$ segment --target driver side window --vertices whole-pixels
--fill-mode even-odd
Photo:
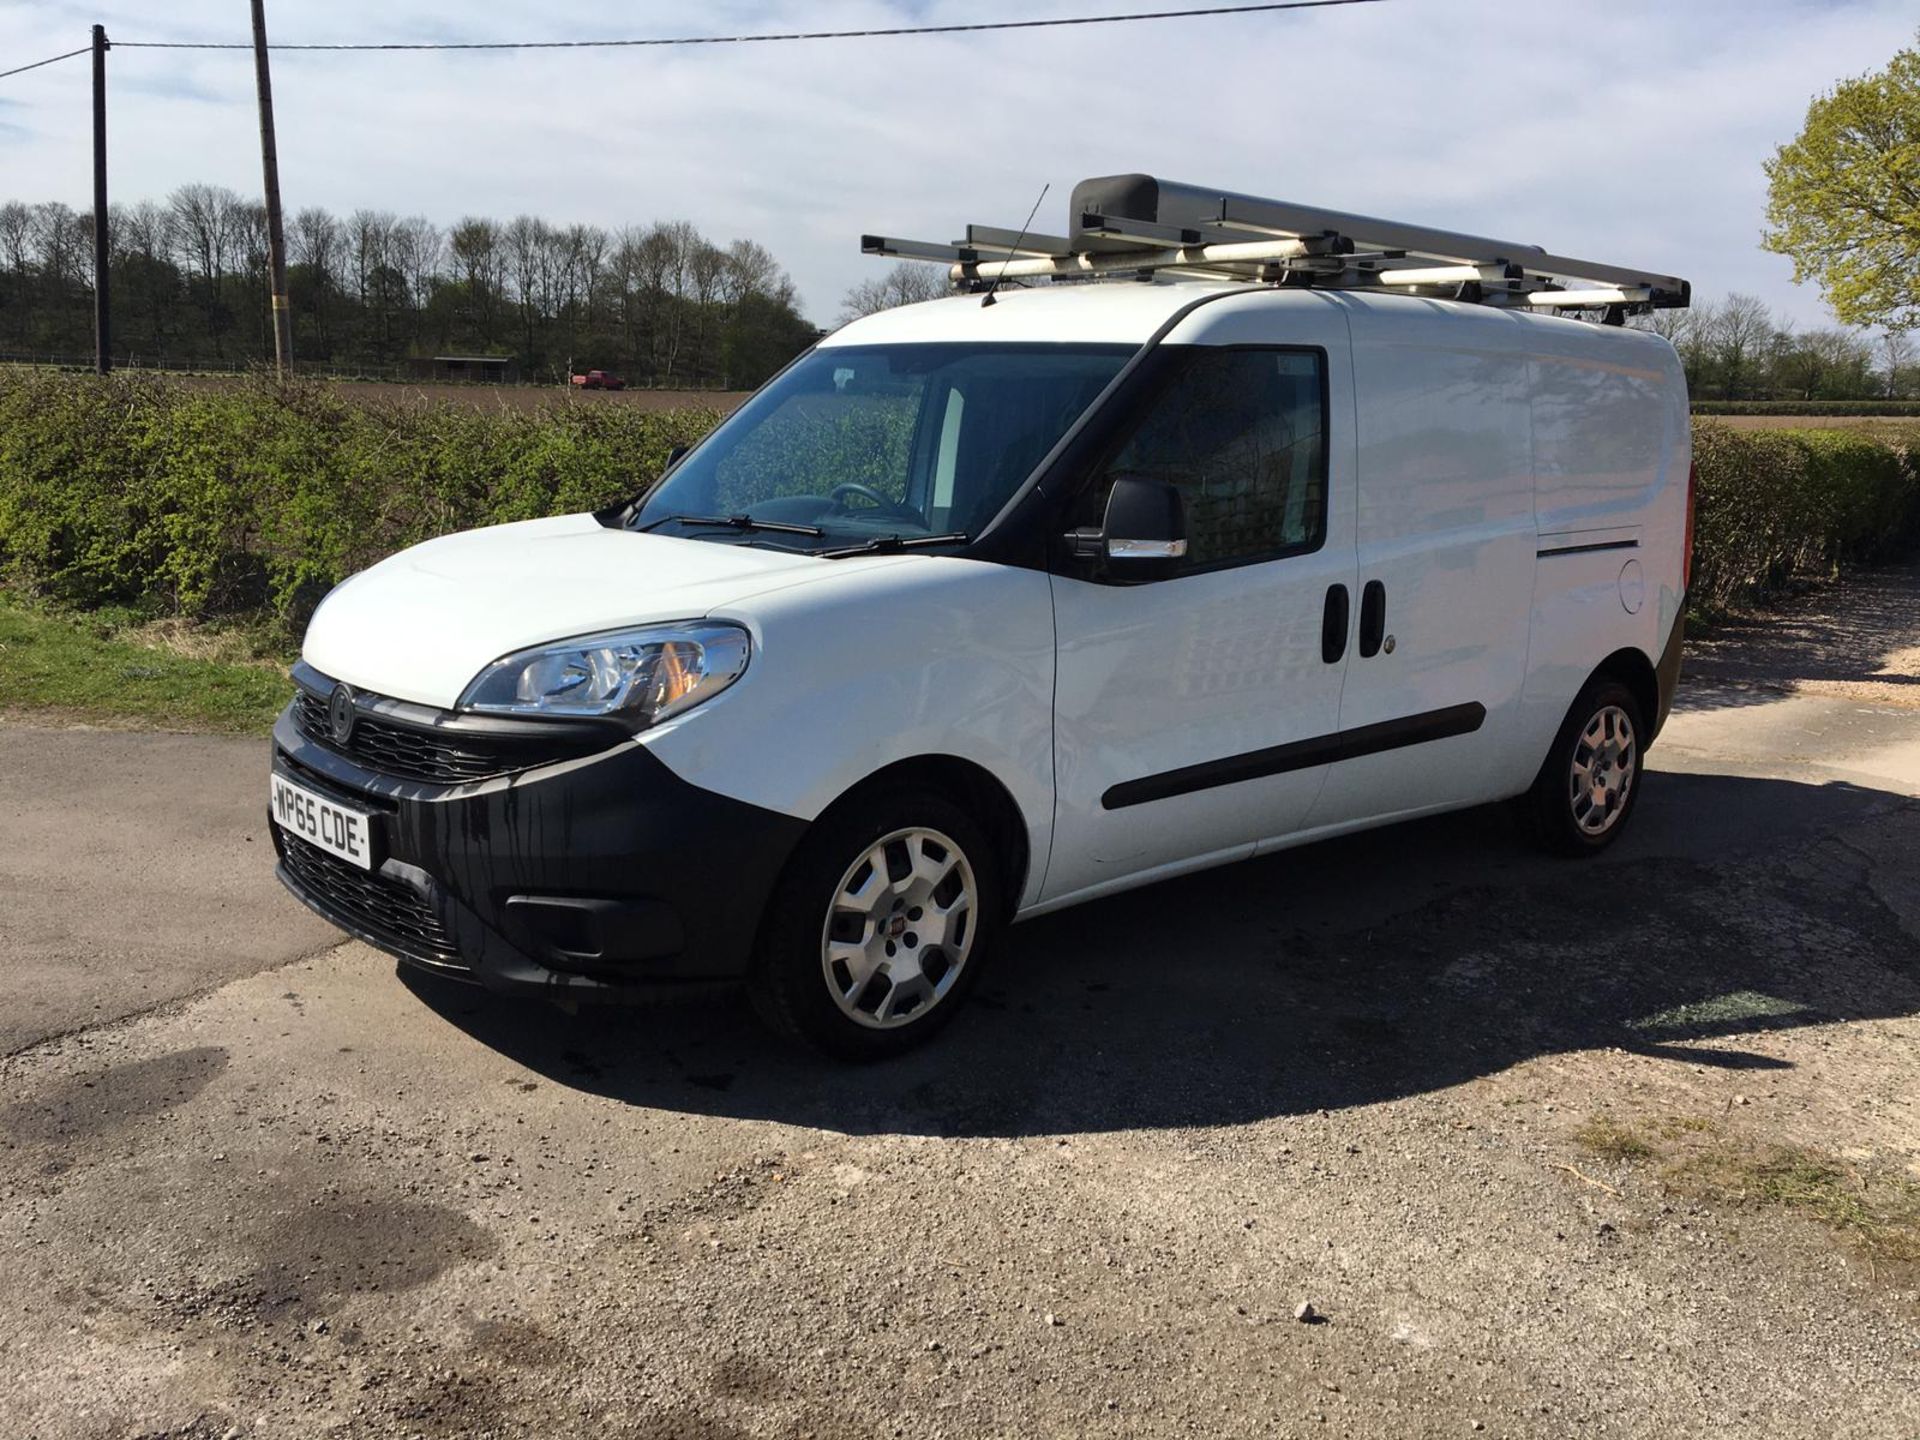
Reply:
[[[1320,351],[1191,347],[1135,425],[1113,446],[1076,510],[1077,525],[1099,526],[1114,479],[1123,476],[1156,480],[1180,490],[1189,534],[1184,574],[1318,550],[1325,536],[1327,473],[1325,359]]]

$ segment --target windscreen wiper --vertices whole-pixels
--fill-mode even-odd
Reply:
[[[944,534],[907,537],[897,535],[881,536],[857,545],[813,552],[823,558],[838,558],[871,553],[885,553],[963,543],[972,538],[962,531]]]
[[[824,538],[825,532],[820,528],[798,524],[757,520],[749,514],[742,513],[729,516],[705,516],[685,514],[676,514],[665,516],[640,528],[640,532],[647,532],[667,523],[676,522],[684,525],[728,527],[744,531],[795,534],[817,539]]]

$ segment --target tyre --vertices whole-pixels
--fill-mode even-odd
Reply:
[[[749,992],[757,1011],[776,1030],[843,1059],[872,1059],[900,1053],[926,1041],[949,1021],[974,983],[1002,928],[1002,879],[985,833],[967,812],[938,792],[914,791],[860,797],[826,814],[804,838],[769,900]]]
[[[1612,844],[1627,827],[1641,787],[1645,723],[1633,691],[1619,682],[1603,678],[1590,681],[1571,708],[1524,803],[1537,838],[1547,850],[1566,856],[1594,855]]]

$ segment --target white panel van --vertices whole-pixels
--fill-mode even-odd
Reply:
[[[1591,295],[1506,258],[1440,257],[1475,272],[1397,285],[1358,249],[1306,242],[1279,266],[1241,236],[1212,257],[1140,220],[1145,236],[1055,253],[1023,239],[1006,252],[1092,268],[1134,253],[1143,278],[961,294],[856,320],[797,359],[627,506],[445,536],[391,557],[339,586],[314,615],[274,743],[270,801],[281,878],[297,897],[344,929],[414,965],[565,1003],[742,983],[777,1028],[843,1057],[883,1056],[923,1039],[950,1018],[1014,921],[1198,869],[1435,811],[1517,799],[1546,845],[1573,856],[1602,850],[1628,825],[1678,676],[1690,537],[1690,437],[1685,379],[1672,348],[1653,334],[1551,314],[1539,294],[1620,311],[1667,292],[1607,274]],[[981,281],[980,251],[955,247],[956,280]]]

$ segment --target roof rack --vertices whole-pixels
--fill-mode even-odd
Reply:
[[[863,253],[948,264],[955,287],[977,287],[1005,279],[1047,278],[1056,281],[1159,274],[1329,288],[1363,288],[1541,309],[1604,310],[1606,321],[1619,324],[1628,314],[1690,305],[1690,283],[1679,277],[1551,255],[1541,247],[1323,209],[1132,174],[1085,179],[1072,190],[1066,237],[969,224],[964,237],[948,245],[863,235]]]

